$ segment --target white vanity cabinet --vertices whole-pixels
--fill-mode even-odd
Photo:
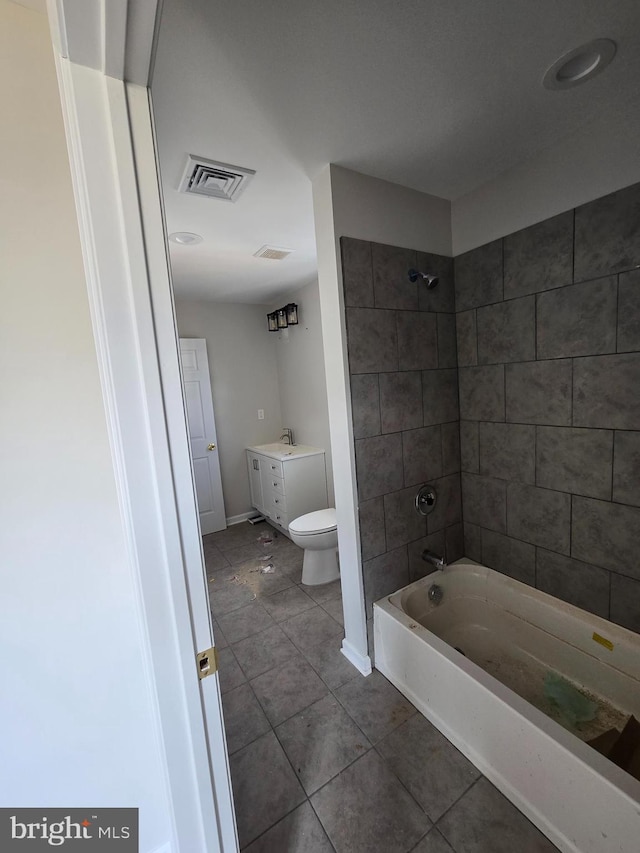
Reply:
[[[252,504],[273,526],[287,534],[289,522],[303,514],[328,507],[326,471],[324,450],[307,446],[267,445],[247,448],[248,469]]]

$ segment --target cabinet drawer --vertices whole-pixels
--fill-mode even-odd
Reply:
[[[266,471],[271,475],[273,475],[279,478],[283,478],[283,467],[282,463],[276,460],[266,457],[263,462],[266,466]]]
[[[267,485],[270,492],[276,492],[281,495],[285,495],[285,482],[283,478],[274,474],[270,474],[267,480]]]
[[[276,512],[271,512],[270,518],[278,524],[282,526],[283,528],[288,529],[288,517],[286,513],[279,510]]]
[[[285,496],[275,491],[273,491],[266,495],[265,496],[265,502],[266,508],[270,513],[271,517],[278,513],[286,513],[286,500]]]

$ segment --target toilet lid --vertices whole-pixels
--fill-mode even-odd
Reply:
[[[328,531],[337,528],[335,508],[329,508],[306,514],[295,519],[289,524],[289,530],[299,534],[310,534]]]

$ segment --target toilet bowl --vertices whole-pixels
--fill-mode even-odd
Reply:
[[[289,533],[293,542],[304,550],[302,578],[302,583],[306,585],[315,585],[326,584],[339,578],[339,568],[337,546],[337,528],[335,508],[329,508],[306,514],[295,519],[289,524]]]

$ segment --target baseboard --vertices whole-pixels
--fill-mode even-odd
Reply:
[[[362,675],[367,676],[371,674],[372,670],[371,661],[369,655],[363,655],[356,650],[346,639],[343,639],[341,650],[342,653],[349,661]]]
[[[255,510],[254,510],[227,518],[226,519],[227,526],[232,526],[241,523],[245,521],[249,518],[255,515],[260,514]]]

